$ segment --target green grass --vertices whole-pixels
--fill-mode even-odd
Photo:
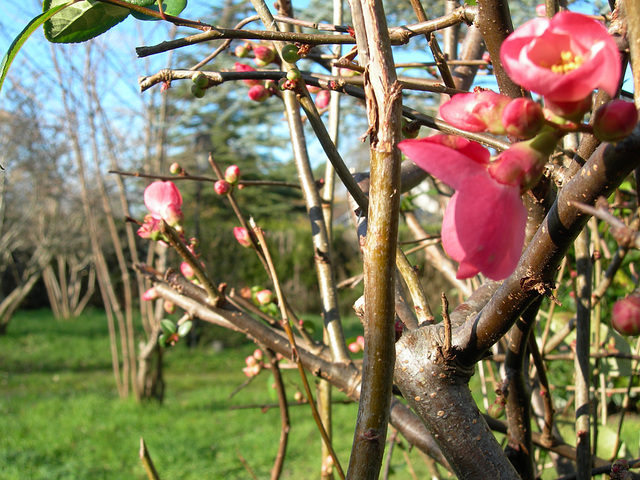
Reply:
[[[270,409],[263,413],[260,409],[230,410],[230,406],[272,403],[268,373],[264,373],[230,400],[229,394],[246,379],[241,371],[245,358],[256,347],[250,344],[216,353],[206,345],[190,351],[180,344],[165,355],[165,403],[140,405],[131,400],[119,400],[113,377],[105,317],[100,311],[89,312],[75,320],[55,321],[48,310],[19,312],[9,327],[8,334],[0,339],[0,479],[5,480],[102,480],[147,479],[138,457],[139,440],[144,437],[162,479],[250,479],[239,458],[239,454],[245,458],[260,479],[267,478],[276,452],[280,430],[278,408]],[[290,408],[292,426],[283,479],[319,478],[320,440],[307,405]],[[348,462],[357,405],[336,405],[334,412],[335,448],[345,469]],[[394,449],[393,464],[396,479],[411,478],[401,451]],[[299,382],[296,371],[285,371],[285,378],[290,398]],[[415,451],[410,456],[419,478],[426,478],[427,470]],[[344,398],[337,392],[334,398]]]

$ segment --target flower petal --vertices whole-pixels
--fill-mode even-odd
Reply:
[[[449,135],[437,135],[430,137],[412,140],[405,140],[399,143],[398,147],[408,158],[430,174],[457,190],[461,180],[472,175],[479,175],[487,172],[490,156],[489,150],[475,142],[470,141],[460,137]]]
[[[460,263],[458,278],[467,278],[479,271],[491,279],[498,280],[504,279],[514,271],[519,260],[524,242],[526,219],[526,210],[519,195],[519,188],[500,184],[484,174],[465,178],[449,205],[443,223],[442,238],[443,246],[449,255]]]

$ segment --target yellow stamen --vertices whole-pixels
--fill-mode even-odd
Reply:
[[[581,55],[577,55],[570,51],[563,51],[560,55],[560,62],[556,64],[550,66],[551,71],[555,73],[561,74],[565,74],[570,72],[580,67],[584,61],[583,57]]]

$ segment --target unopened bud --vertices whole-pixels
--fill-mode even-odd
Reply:
[[[240,176],[240,170],[238,166],[236,165],[230,165],[225,171],[224,177],[227,182],[232,185],[234,185],[238,180]]]
[[[299,50],[297,46],[293,44],[287,44],[282,47],[282,56],[283,60],[289,63],[294,63],[298,61],[301,57]]]
[[[190,280],[194,278],[195,278],[195,273],[193,269],[189,263],[183,261],[180,266],[180,270],[183,276]]]
[[[149,301],[154,300],[158,298],[158,295],[154,287],[152,287],[143,293],[141,297],[143,301]]]
[[[254,61],[258,66],[266,66],[272,62],[275,58],[275,54],[274,50],[268,47],[261,45],[259,45],[252,48],[255,56]]]
[[[248,65],[243,64],[236,61],[234,68],[235,67],[236,72],[252,72],[256,71],[256,69]],[[258,85],[262,85],[262,81],[257,79],[244,79],[243,82],[247,85],[251,87]]]
[[[593,127],[595,136],[601,141],[612,142],[618,141],[628,136],[634,129],[638,121],[638,112],[633,102],[616,99],[600,107],[596,112],[594,116]]]
[[[215,182],[214,187],[215,192],[219,195],[224,195],[228,194],[231,189],[231,185],[225,180],[219,180]]]
[[[176,312],[176,305],[173,303],[169,301],[165,301],[163,305],[164,307],[165,312],[169,314],[172,314]]]
[[[250,45],[245,43],[245,44],[240,45],[236,46],[235,51],[235,55],[240,58],[242,58],[247,57],[249,52],[251,51],[251,47]]]
[[[316,96],[315,101],[316,107],[319,109],[323,109],[327,107],[329,105],[331,96],[331,92],[328,90],[321,90]]]
[[[262,102],[269,98],[271,94],[269,90],[265,86],[261,85],[255,85],[249,89],[248,94],[249,98],[254,101],[258,102]]]
[[[270,303],[271,303],[273,296],[272,292],[268,289],[264,289],[256,293],[256,298],[257,302],[261,305],[266,305]]]
[[[178,163],[174,162],[175,163],[172,163],[169,170],[170,170],[170,173],[174,174],[178,175],[177,174],[181,173],[182,169]]]
[[[250,247],[252,244],[249,233],[246,228],[240,227],[234,227],[234,235],[239,244],[246,248]]]
[[[612,310],[611,321],[612,327],[618,332],[623,335],[636,335],[640,334],[640,297],[636,294],[632,294],[625,298],[618,300],[614,305]]]
[[[531,138],[537,134],[545,123],[544,113],[542,108],[539,104],[532,100],[527,98],[516,98],[507,104],[502,113],[501,120],[507,134],[523,139],[527,139]]]

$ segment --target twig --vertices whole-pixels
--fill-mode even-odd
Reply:
[[[254,480],[258,480],[258,478],[253,470],[250,466],[246,459],[244,457],[240,452],[241,451],[237,450],[236,453],[240,461],[246,470],[251,476]]]
[[[151,457],[143,438],[140,438],[140,445],[139,456],[149,479],[150,480],[160,480],[160,477],[154,465]]]
[[[281,429],[278,450],[271,472],[271,480],[276,480],[280,477],[284,463],[286,452],[290,428],[290,424],[287,400],[286,397],[285,387],[280,370],[276,354],[270,349],[266,349],[266,354],[270,362],[275,388],[277,393],[281,422]]]
[[[285,303],[280,284],[263,235],[259,228],[255,227],[253,229],[259,241],[260,247],[269,269],[280,308],[282,317],[282,325],[288,337],[291,347],[291,359],[297,364],[298,368],[312,414],[322,437],[330,453],[337,471],[341,479],[344,480],[345,476],[336,454],[333,448],[329,437],[320,418],[317,408],[313,399],[313,395],[307,379],[305,371],[297,350],[294,337],[289,322],[288,312],[285,307]]]

